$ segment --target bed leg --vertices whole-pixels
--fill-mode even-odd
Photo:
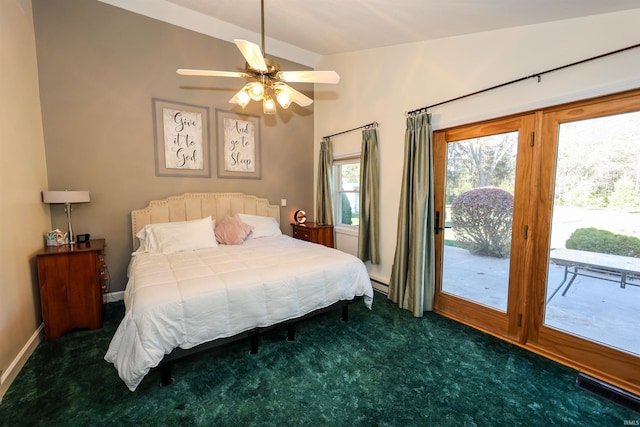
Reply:
[[[254,334],[250,335],[250,354],[256,354],[259,352],[258,345],[258,336],[257,334]]]
[[[289,342],[295,341],[295,326],[293,323],[289,323],[287,326],[287,341],[291,341]]]
[[[348,304],[344,304],[346,305],[343,305],[342,310],[341,320],[347,322],[349,317],[348,312]]]
[[[170,385],[173,384],[174,380],[171,375],[171,363],[169,362],[165,362],[160,364],[161,380],[161,387],[165,387]]]

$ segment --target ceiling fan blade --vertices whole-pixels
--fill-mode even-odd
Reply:
[[[334,71],[281,71],[277,73],[277,78],[286,82],[299,82],[320,83],[337,84],[341,77]]]
[[[313,100],[300,92],[287,85],[283,83],[277,83],[275,88],[287,93],[290,96],[292,101],[301,106],[307,106],[313,103]]]
[[[211,70],[184,69],[178,69],[176,72],[181,75],[196,76],[201,76],[224,77],[239,77],[241,78],[246,77],[246,74],[242,72],[217,71]]]
[[[259,46],[251,42],[245,40],[235,39],[234,38],[234,42],[237,46],[243,55],[247,63],[253,68],[259,71],[263,72],[267,72],[268,70],[263,54]]]

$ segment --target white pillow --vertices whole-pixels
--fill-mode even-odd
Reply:
[[[138,252],[147,252],[146,248],[148,244],[147,240],[146,231],[146,225],[141,229],[140,229],[136,235],[139,241],[138,249],[134,252],[134,254]]]
[[[253,231],[248,235],[247,239],[276,236],[282,235],[279,225],[274,217],[268,217],[245,214],[238,214],[239,218],[245,223],[253,227]]]
[[[176,252],[218,247],[214,232],[214,221],[209,217],[197,220],[165,223],[149,224],[145,225],[136,235],[140,240],[140,245],[139,252],[170,254]]]

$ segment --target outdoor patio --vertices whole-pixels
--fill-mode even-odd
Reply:
[[[640,335],[637,331],[637,322],[640,316],[640,281],[637,277],[621,289],[620,284],[596,278],[578,276],[566,294],[562,296],[565,284],[546,306],[545,325],[577,335],[609,346],[640,355]],[[497,258],[471,255],[467,250],[445,245],[444,260],[444,291],[500,310],[506,310],[507,284],[509,268],[509,258]],[[564,266],[550,265],[547,298],[554,292],[564,278]]]

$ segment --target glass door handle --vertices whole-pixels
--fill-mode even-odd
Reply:
[[[440,213],[441,212],[437,211],[435,213],[435,224],[434,231],[436,235],[442,230],[444,230],[444,227],[440,227]]]

